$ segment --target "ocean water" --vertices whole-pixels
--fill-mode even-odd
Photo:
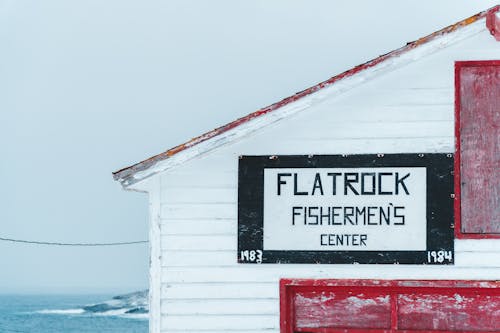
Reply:
[[[116,309],[109,311],[91,312],[84,309],[85,305],[100,304],[106,304],[114,295],[0,295],[0,333],[7,333],[93,333],[97,332],[102,333],[148,333],[147,313],[128,314]]]

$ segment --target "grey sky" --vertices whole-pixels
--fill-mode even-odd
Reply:
[[[96,1],[36,1],[0,0],[0,169],[2,180],[0,191],[0,237],[73,242],[101,242],[146,239],[148,232],[147,195],[124,191],[112,180],[111,172],[165,150],[190,138],[283,98],[356,65],[496,4],[490,0],[387,1],[215,1]],[[61,248],[0,242],[0,292],[120,292],[147,287],[148,245],[107,248]]]

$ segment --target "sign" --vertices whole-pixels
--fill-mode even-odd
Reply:
[[[303,156],[240,156],[239,175],[238,221],[238,261],[243,263],[364,263],[439,264],[452,264],[454,260],[453,245],[453,156],[449,154],[393,154],[389,155],[325,155]]]

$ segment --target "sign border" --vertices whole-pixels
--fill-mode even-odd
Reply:
[[[238,189],[238,246],[237,259],[239,263],[303,263],[332,264],[430,264],[445,265],[454,263],[454,201],[453,154],[447,153],[405,154],[369,154],[347,155],[269,155],[251,156],[247,155],[239,157]],[[285,251],[263,250],[264,186],[264,169],[269,168],[369,168],[371,167],[427,167],[427,194],[426,198],[427,242],[425,251]],[[452,260],[429,262],[431,251],[452,251]],[[244,260],[242,255],[245,251],[255,251]]]

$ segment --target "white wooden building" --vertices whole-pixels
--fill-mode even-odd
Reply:
[[[377,332],[422,331],[500,331],[500,297],[499,288],[500,272],[500,142],[500,41],[500,20],[497,6],[450,26],[224,126],[202,135],[182,145],[114,173],[114,177],[126,190],[149,192],[151,257],[150,272],[150,332],[347,332],[372,328]],[[447,215],[452,239],[453,258],[441,256],[426,248],[429,263],[400,263],[395,259],[389,264],[356,264],[357,260],[326,263],[302,263],[280,259],[281,263],[248,264],[250,255],[238,243],[243,201],[242,196],[241,162],[247,155],[279,160],[283,156],[302,156],[303,161],[318,156],[354,156],[359,154],[380,157],[402,154],[426,155],[442,154],[454,161],[454,191],[449,192],[451,213]],[[352,290],[358,293],[358,298],[367,293],[377,295],[377,324],[370,328],[356,321],[367,323],[362,313],[353,314]],[[412,317],[408,299],[419,293],[419,287],[427,288],[427,297],[451,306],[445,309],[426,303],[436,317]],[[328,296],[343,285],[345,297],[337,303],[325,303],[315,308],[315,295]],[[350,315],[340,312],[349,322],[329,317],[328,307],[338,308],[340,303],[350,309]],[[487,99],[471,104],[480,106],[470,111],[465,110],[468,97]],[[398,294],[378,295],[375,286],[384,286]],[[462,306],[463,313],[454,312],[455,300],[462,305],[470,301],[473,306]],[[478,185],[468,189],[469,178]],[[295,250],[303,250],[298,237]],[[478,317],[482,323],[473,322],[469,317]],[[479,176],[470,175],[468,170],[479,172]],[[486,89],[486,97],[476,90]],[[423,304],[423,298],[413,301]],[[438,288],[435,294],[428,289]],[[425,229],[425,216],[421,222]]]

